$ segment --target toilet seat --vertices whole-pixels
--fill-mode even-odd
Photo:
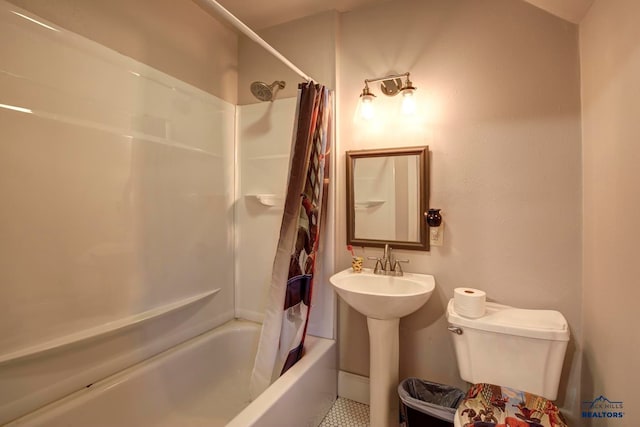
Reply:
[[[488,384],[475,384],[470,389],[455,413],[454,423],[455,427],[568,427],[555,404],[551,401],[536,395],[512,388]]]

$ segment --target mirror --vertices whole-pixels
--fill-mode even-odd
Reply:
[[[346,151],[347,197],[347,244],[356,246],[383,247],[387,242],[394,248],[420,250],[429,250],[425,217],[428,207],[428,146],[406,148],[350,151]]]

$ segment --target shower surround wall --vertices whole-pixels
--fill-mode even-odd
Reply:
[[[183,308],[114,333],[0,365],[0,424],[222,323],[234,317],[233,252],[234,105],[96,43],[45,22],[48,28],[21,17],[30,13],[0,1],[0,126],[4,132],[0,144],[0,191],[3,201],[0,225],[0,357],[62,337],[99,326],[216,289],[217,293]],[[226,32],[215,21],[200,11],[212,26]],[[222,51],[219,58],[231,57]]]
[[[297,99],[290,98],[237,107],[238,170],[236,212],[236,242],[237,247],[236,268],[236,316],[262,322],[265,311],[272,270],[282,219],[292,136]]]
[[[237,177],[235,214],[236,244],[236,297],[235,304],[237,317],[261,322],[265,312],[272,275],[272,270],[282,219],[289,167],[291,143],[297,102],[297,97],[237,107]],[[324,249],[333,245],[333,228],[327,227],[322,233],[326,242],[321,239],[319,270],[314,281],[313,304],[309,319],[308,330],[310,334],[330,339],[334,339],[335,295],[325,280],[333,270],[332,256]],[[332,218],[326,218],[331,223]]]
[[[248,319],[261,320],[266,306],[273,262],[281,224],[296,106],[297,86],[303,79],[250,39],[240,36],[238,44],[238,71],[237,146],[236,231],[236,315]],[[326,12],[267,28],[258,30],[260,36],[311,76],[329,88],[335,88],[335,69],[337,50],[338,13]],[[334,338],[336,297],[328,283],[328,277],[335,271],[333,250],[335,239],[334,213],[335,173],[332,169],[326,221],[320,245],[319,257],[322,261],[317,267],[314,281],[313,300],[307,333],[326,338]],[[275,80],[286,80],[286,88],[278,92],[275,102],[260,102],[249,91],[252,81],[263,81],[269,83]],[[255,196],[273,194],[275,206],[267,206]]]

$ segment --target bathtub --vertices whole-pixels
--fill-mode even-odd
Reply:
[[[260,426],[317,426],[333,404],[337,394],[336,341],[308,336],[305,343],[305,354],[301,360],[251,403],[249,396],[249,380],[260,332],[260,325],[253,322],[234,320],[72,394],[12,422],[8,426],[90,426],[94,427],[131,426],[205,426],[209,427],[222,426],[237,427]]]

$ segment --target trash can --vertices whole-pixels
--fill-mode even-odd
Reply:
[[[452,427],[456,410],[465,395],[463,391],[457,388],[450,386],[426,381],[415,378],[407,378],[401,382],[398,388],[398,393],[401,401],[400,410],[400,417],[401,425],[408,427],[420,427],[424,426],[435,427]]]

